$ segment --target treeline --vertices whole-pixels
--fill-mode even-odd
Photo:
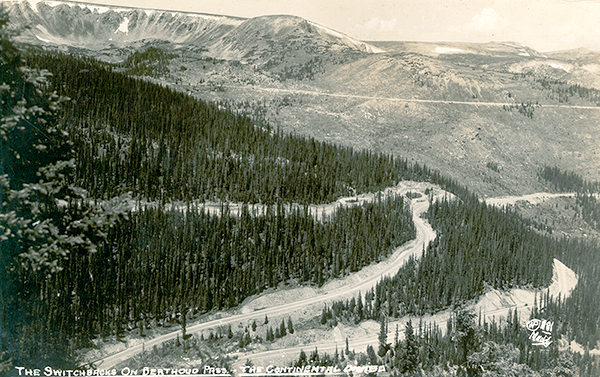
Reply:
[[[279,201],[310,203],[330,202],[342,196],[382,189],[407,179],[431,181],[458,195],[466,194],[466,189],[426,167],[387,155],[338,146],[298,136],[286,135],[273,129],[261,119],[241,115],[221,105],[203,102],[161,86],[114,72],[93,60],[58,54],[51,55],[31,52],[26,61],[34,67],[51,69],[54,75],[52,79],[54,90],[73,99],[62,112],[62,122],[67,125],[75,146],[77,162],[76,182],[97,198],[133,191],[134,195],[150,199],[196,199],[272,203]]]
[[[195,208],[188,208],[186,212],[167,212],[161,209],[146,209],[133,214],[111,229],[107,242],[92,254],[71,254],[62,271],[43,282],[41,294],[45,299],[32,314],[32,320],[51,323],[61,337],[81,346],[94,336],[122,335],[126,331],[152,324],[160,326],[191,311],[197,314],[239,305],[245,298],[294,279],[299,282],[319,285],[330,279],[355,271],[387,255],[396,247],[415,237],[411,212],[401,197],[350,208],[341,208],[328,218],[318,221],[305,209],[287,213],[281,205],[263,215],[253,215],[246,209],[237,217],[229,215],[226,209],[222,215],[209,215]]]
[[[540,84],[542,88],[551,92],[553,96],[557,99],[559,103],[565,103],[569,102],[570,98],[576,95],[582,99],[600,106],[600,91],[596,89],[582,86],[579,84],[571,84],[566,81],[555,79],[553,79],[546,77],[534,79],[536,83]]]
[[[124,68],[127,74],[138,76],[148,76],[156,78],[163,76],[169,72],[169,61],[178,56],[175,54],[167,53],[155,47],[149,47],[143,51],[135,51],[128,56],[120,66]]]
[[[600,192],[600,183],[596,181],[590,181],[584,180],[579,174],[565,170],[564,171],[557,167],[543,166],[545,167],[538,171],[538,176],[542,179],[554,185],[555,189],[560,192],[572,192],[585,193]]]

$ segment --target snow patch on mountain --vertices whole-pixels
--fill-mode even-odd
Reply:
[[[509,71],[515,73],[532,72],[536,72],[542,74],[545,72],[558,69],[563,71],[567,73],[571,72],[574,68],[574,65],[558,61],[534,59],[536,60],[525,61],[513,64],[509,67]]]
[[[129,31],[128,24],[129,26],[129,19],[128,17],[124,17],[123,20],[118,28],[115,32],[115,35],[117,32],[121,32],[127,34]]]
[[[569,72],[572,68],[572,66],[560,64],[555,62],[551,62],[547,64],[551,66],[551,67],[564,70],[564,71]]]
[[[441,54],[455,53],[459,53],[464,52],[464,50],[457,48],[443,47],[439,47],[439,46],[434,49],[435,54],[436,53]]]
[[[41,37],[37,35],[36,34],[36,38],[43,42],[47,43],[51,43],[50,41]]]
[[[42,1],[44,0],[27,0],[27,4],[28,2],[30,6],[32,9],[37,9],[37,4]]]
[[[330,35],[340,39],[346,43],[355,47],[361,50],[371,53],[382,53],[387,52],[376,47],[360,41],[354,39],[344,34],[309,21],[309,24]]]

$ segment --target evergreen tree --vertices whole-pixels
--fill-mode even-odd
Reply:
[[[76,255],[87,256],[97,251],[97,247],[105,238],[107,230],[116,223],[123,211],[119,204],[94,205],[88,202],[86,192],[72,183],[73,172],[76,165],[70,140],[64,126],[57,121],[56,112],[66,99],[47,91],[49,71],[26,68],[20,54],[11,41],[12,35],[5,29],[9,18],[0,8],[0,241],[2,245],[0,259],[0,353],[12,358],[13,362],[27,365],[34,360],[39,364],[52,361],[55,366],[70,366],[71,351],[64,323],[65,310],[57,310],[61,302],[82,299],[69,293],[62,297],[44,297],[44,289],[53,276],[63,270]],[[48,313],[57,313],[48,318]]]
[[[416,372],[419,364],[419,352],[418,343],[415,337],[411,319],[406,323],[405,332],[405,339],[401,344],[399,368],[402,373],[412,374]]]
[[[390,348],[390,346],[387,342],[387,319],[385,315],[380,315],[380,332],[378,337],[379,341],[379,345],[378,354],[381,358],[382,357],[387,353]]]
[[[368,345],[366,350],[367,352],[367,356],[370,364],[374,365],[377,364],[378,360],[377,356],[374,349],[371,345]]]
[[[299,358],[295,365],[297,367],[303,367],[307,365],[308,365],[307,357],[306,353],[302,350],[300,352]]]
[[[469,355],[480,350],[481,346],[481,331],[477,327],[475,323],[475,314],[471,311],[460,308],[455,312],[455,324],[453,327],[452,339],[455,345],[457,352],[456,364],[467,367],[467,359]]]
[[[286,327],[285,326],[285,322],[283,318],[279,328],[279,332],[281,337],[283,337],[287,335]]]

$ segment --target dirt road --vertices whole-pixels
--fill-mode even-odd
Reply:
[[[364,292],[374,286],[382,277],[395,273],[411,256],[419,257],[428,243],[435,238],[435,233],[428,223],[421,216],[428,208],[428,197],[424,195],[411,201],[414,222],[416,229],[416,238],[398,248],[386,261],[382,262],[382,268],[378,269],[378,273],[365,277],[350,276],[340,281],[329,290],[325,285],[321,294],[305,299],[238,314],[189,326],[187,332],[192,333],[220,326],[242,322],[257,318],[262,318],[266,315],[273,317],[284,315],[301,309],[313,304],[329,302],[348,296],[356,295],[359,291]],[[154,346],[175,338],[181,331],[177,330],[171,333],[162,335],[93,362],[97,368],[108,369]],[[431,185],[421,183],[403,182],[397,186],[384,191],[384,195],[401,194],[410,191],[415,192],[422,191],[426,188],[432,188]],[[319,213],[331,211],[346,200],[353,204],[375,199],[376,194],[365,194],[355,197],[342,199],[333,204],[318,206],[314,209]],[[447,194],[436,188],[436,196],[441,197]],[[345,280],[354,282],[346,285]]]
[[[229,315],[225,313],[222,318],[196,324],[187,328],[187,333],[194,333],[220,326],[250,321],[257,318],[263,318],[267,315],[272,318],[303,310],[311,305],[328,303],[344,298],[355,297],[359,291],[364,292],[370,289],[384,276],[394,274],[411,256],[419,257],[429,242],[435,238],[435,233],[431,227],[420,215],[428,210],[428,197],[424,195],[411,201],[411,205],[416,232],[416,238],[401,246],[389,258],[374,266],[369,266],[362,270],[345,278],[327,284],[310,297],[301,299],[286,299],[287,291],[278,293],[280,300],[271,298],[261,301],[262,297],[256,299],[257,304],[253,306],[252,302],[239,308],[237,313]],[[256,365],[280,361],[280,366],[287,365],[287,361],[297,356],[302,349],[307,353],[317,347],[319,351],[333,353],[337,349],[341,352],[346,345],[338,339],[285,348],[253,353],[237,353],[238,362],[234,364],[234,370],[238,373],[246,358],[250,358]],[[491,300],[484,296],[480,302],[486,316],[503,314],[510,308],[523,308],[531,305],[529,301],[533,302],[533,296],[524,296],[520,292],[504,297],[502,293],[493,292]],[[96,368],[108,369],[154,346],[175,338],[182,331],[178,330],[155,338],[95,361]],[[376,194],[371,193],[349,198],[343,198],[333,203],[311,208],[312,213],[330,213],[341,205],[357,205],[376,198]],[[384,191],[382,195],[403,194],[409,191],[423,193],[425,189],[434,187],[425,183],[403,182],[397,186]],[[539,193],[521,197],[499,198],[486,200],[491,204],[502,205],[519,200],[539,200],[554,196],[553,194]],[[554,290],[565,291],[573,288],[573,281],[566,278],[564,269],[555,270],[555,283],[561,285]],[[377,335],[352,340],[350,346],[358,351],[364,351],[367,345],[376,346],[378,342]],[[426,319],[429,323],[445,324],[450,312],[443,312]],[[438,198],[448,194],[436,187],[434,194]],[[400,330],[404,326],[400,320]],[[390,329],[396,328],[392,322]]]
[[[358,95],[338,93],[334,93],[297,89],[288,89],[252,86],[226,85],[222,85],[223,88],[239,89],[268,92],[273,93],[294,94],[298,94],[314,96],[333,97],[339,98],[373,100],[399,102],[431,103],[434,104],[449,104],[473,106],[492,106],[497,107],[515,105],[515,103],[497,102],[456,101],[426,99],[404,98],[400,98],[376,96]],[[544,104],[539,107],[556,108],[579,109],[594,110],[600,110],[600,106],[577,106]]]
[[[519,196],[509,196],[485,199],[486,203],[492,205],[496,206],[500,206],[512,205],[519,201],[525,201],[531,204],[538,204],[548,199],[556,198],[561,197],[575,197],[577,193],[547,193],[543,192],[541,193],[537,193]]]

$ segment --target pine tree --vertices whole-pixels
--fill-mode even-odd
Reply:
[[[12,34],[7,31],[8,16],[0,8],[0,240],[2,247],[0,260],[0,352],[20,364],[52,362],[56,366],[71,366],[71,350],[67,342],[65,311],[57,310],[56,301],[42,298],[43,283],[69,266],[69,260],[78,255],[92,255],[105,237],[108,229],[114,226],[124,212],[119,203],[108,203],[102,206],[89,203],[84,190],[72,184],[73,173],[76,163],[68,133],[58,121],[55,114],[65,99],[47,91],[49,71],[26,68],[18,51],[11,42]],[[45,318],[48,312],[60,313],[50,319]],[[63,300],[79,300],[79,297],[63,297]]]
[[[405,338],[403,342],[401,342],[401,349],[398,356],[399,360],[398,361],[399,370],[403,373],[411,374],[417,371],[419,363],[419,352],[418,343],[415,338],[414,331],[411,320],[409,320],[406,325],[405,330]]]
[[[281,337],[283,337],[287,335],[287,333],[285,325],[285,320],[284,322],[283,318],[279,328],[279,332]]]
[[[380,320],[380,332],[378,337],[379,341],[379,345],[378,354],[381,358],[382,357],[387,353],[390,348],[390,346],[387,342],[387,319],[384,315],[380,315],[381,319]]]
[[[297,367],[303,367],[307,365],[308,365],[307,357],[306,353],[302,350],[301,349],[298,360],[295,365]]]
[[[475,324],[475,314],[471,311],[460,308],[455,312],[455,319],[456,323],[452,333],[452,337],[457,349],[457,359],[456,361],[458,365],[466,365],[467,357],[472,353],[480,350],[482,339],[480,329],[477,328]]]

